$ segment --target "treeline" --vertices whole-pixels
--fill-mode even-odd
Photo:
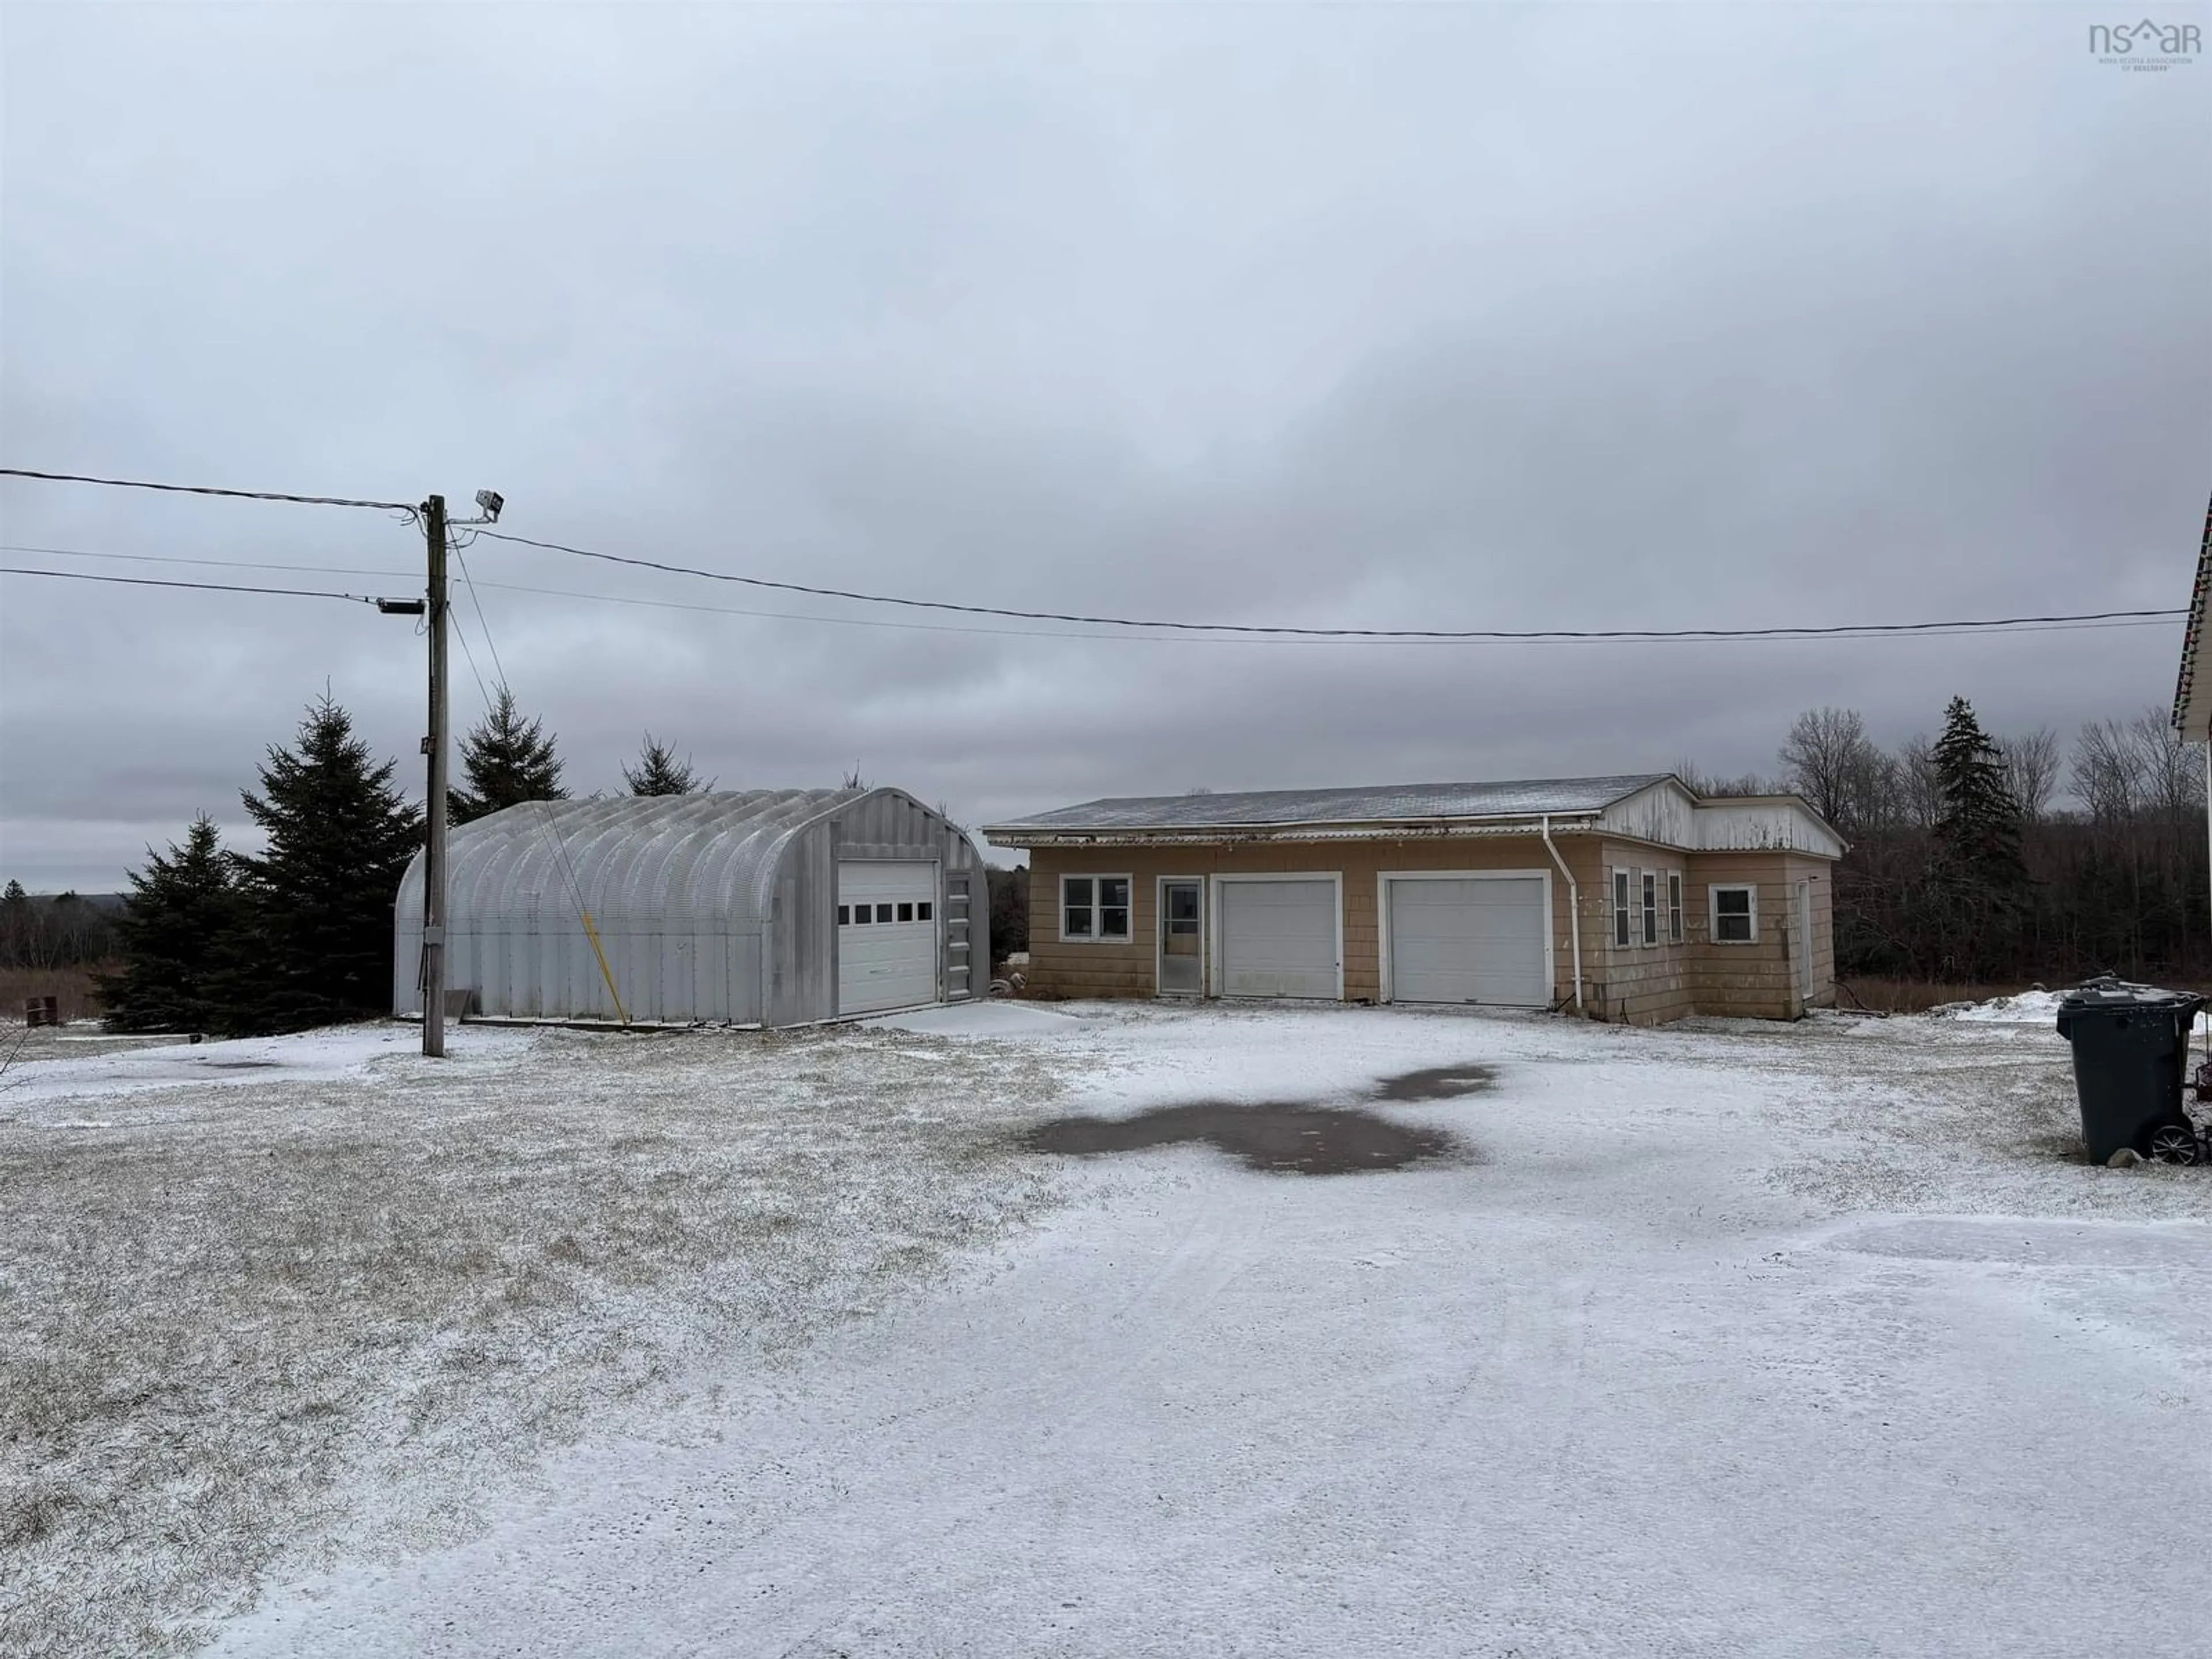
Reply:
[[[71,891],[52,896],[29,896],[18,881],[10,880],[0,892],[0,968],[40,969],[79,967],[106,960],[116,953],[118,903],[113,896],[86,897]]]
[[[990,943],[994,969],[1009,956],[1029,950],[1028,869],[1024,866],[1003,866],[990,863],[986,870],[988,891]]]
[[[153,853],[102,933],[82,927],[69,936],[73,962],[115,961],[97,982],[107,1025],[120,1031],[188,1030],[225,1036],[268,1034],[386,1014],[392,1006],[392,904],[405,868],[423,839],[422,813],[395,787],[396,762],[377,762],[343,708],[326,696],[309,705],[293,744],[270,746],[254,788],[240,793],[246,812],[266,839],[259,857],[224,848],[214,821],[204,813],[166,853]],[[485,717],[459,742],[460,780],[447,793],[449,819],[457,825],[523,802],[567,799],[555,740],[502,689]],[[647,733],[636,763],[622,768],[625,786],[636,795],[677,795],[714,787],[670,746]],[[0,908],[12,928],[21,897],[25,939],[46,939],[61,917],[93,907],[27,898],[13,884]]]
[[[2133,978],[2195,979],[2212,975],[2203,747],[2182,741],[2160,710],[2082,726],[2069,746],[2047,728],[1997,739],[1984,732],[1966,700],[1953,699],[1941,734],[1886,750],[1870,739],[1856,711],[1825,707],[1800,715],[1778,753],[1779,777],[1713,780],[1685,774],[1700,793],[1752,793],[1774,786],[1802,794],[1850,843],[1836,874],[1836,940],[1838,973],[1969,981],[2063,981],[2107,969]]]

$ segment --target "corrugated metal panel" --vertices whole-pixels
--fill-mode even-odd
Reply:
[[[450,841],[448,983],[476,990],[485,1014],[551,1018],[612,1018],[617,1012],[578,913],[590,910],[626,1012],[635,1020],[783,1021],[828,1018],[836,1013],[835,863],[838,844],[853,841],[896,855],[970,868],[978,861],[964,835],[899,790],[735,791],[662,798],[617,797],[520,805],[455,830]],[[418,1012],[422,873],[419,854],[403,879],[395,910],[394,1009]]]
[[[1451,842],[1490,838],[1526,838],[1540,835],[1540,820],[1518,820],[1501,823],[1461,822],[1299,826],[1258,830],[1233,829],[1060,832],[1030,831],[1018,844],[1033,847],[1128,847],[1218,846],[1273,843],[1291,844]],[[1553,836],[1602,833],[1593,817],[1551,823]]]
[[[1678,781],[1670,776],[1610,805],[1599,817],[1600,826],[1612,833],[1672,846],[1688,848],[1696,844],[1692,815],[1698,809],[1695,798]]]
[[[1411,786],[1389,791],[1302,792],[1103,800],[990,829],[985,833],[1001,845],[1172,845],[1254,842],[1406,841],[1535,833],[1540,821],[1549,817],[1554,836],[1601,832],[1687,849],[1731,850],[1789,849],[1839,858],[1844,844],[1801,799],[1783,796],[1703,802],[1669,773],[1513,784]]]
[[[1665,774],[1508,782],[1419,784],[1330,790],[1297,790],[1100,799],[990,827],[984,832],[996,842],[1018,845],[1027,830],[1063,834],[1092,830],[1229,829],[1592,814],[1667,777]]]
[[[1807,806],[1792,798],[1773,797],[1705,803],[1696,809],[1696,849],[1706,851],[1799,851],[1828,858],[1841,858],[1844,843]]]

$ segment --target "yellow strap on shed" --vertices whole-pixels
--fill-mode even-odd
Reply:
[[[628,1018],[594,924],[588,910],[579,909],[582,923],[592,945],[607,988],[612,999],[621,1024],[627,1025]]]

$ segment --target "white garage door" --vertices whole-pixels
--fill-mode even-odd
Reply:
[[[1544,879],[1534,877],[1396,879],[1388,883],[1391,1000],[1536,1006],[1548,1005],[1551,990],[1546,960],[1547,918]]]
[[[1338,998],[1337,887],[1332,880],[1311,878],[1255,881],[1219,881],[1221,994],[1231,996],[1272,996],[1333,999]]]
[[[848,1014],[911,1006],[936,1001],[938,994],[939,931],[935,865],[927,863],[849,863],[838,866],[838,1011]]]

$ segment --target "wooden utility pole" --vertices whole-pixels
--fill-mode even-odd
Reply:
[[[447,919],[447,758],[448,716],[447,641],[447,514],[444,496],[432,494],[422,507],[428,556],[428,730],[422,744],[428,758],[424,878],[422,978],[424,997],[422,1054],[428,1058],[445,1054],[445,928]]]

